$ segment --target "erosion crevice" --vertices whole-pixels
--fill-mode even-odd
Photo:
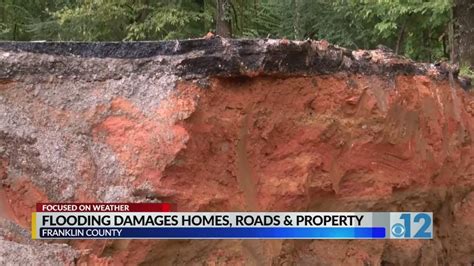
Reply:
[[[247,153],[247,143],[249,127],[249,115],[251,114],[246,113],[243,118],[241,127],[239,131],[238,140],[236,150],[237,178],[241,189],[244,195],[245,201],[247,207],[247,211],[258,211],[257,198],[256,183],[252,174],[252,170],[249,161]],[[251,111],[248,107],[247,112]]]

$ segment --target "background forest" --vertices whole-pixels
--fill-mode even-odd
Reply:
[[[325,39],[332,43],[355,49],[369,49],[381,44],[391,48],[394,52],[420,61],[452,60],[460,62],[466,73],[474,63],[474,53],[471,45],[474,41],[474,1],[469,0],[282,0],[89,0],[0,0],[0,39],[22,41],[41,40],[64,41],[128,41],[177,39],[201,37],[210,31],[226,37],[241,38],[254,38]]]

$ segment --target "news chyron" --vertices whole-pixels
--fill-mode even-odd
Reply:
[[[429,212],[176,212],[173,204],[163,203],[38,203],[32,217],[32,239],[39,239],[433,239],[433,214]]]

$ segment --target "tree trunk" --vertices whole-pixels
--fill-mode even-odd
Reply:
[[[457,62],[461,65],[466,65],[474,69],[474,2],[471,0],[454,0],[453,14],[455,21],[455,50],[456,48],[455,62]]]
[[[300,38],[300,5],[299,0],[293,0],[292,2],[292,6],[294,10],[293,25],[294,35],[294,39],[296,40]]]
[[[229,11],[230,5],[229,0],[217,0],[217,9],[216,30],[216,34],[222,37],[228,38],[232,37],[231,24]]]
[[[402,25],[399,31],[396,45],[395,50],[395,54],[397,54],[397,55],[401,53],[401,48],[403,43],[405,32],[407,21],[405,21]]]

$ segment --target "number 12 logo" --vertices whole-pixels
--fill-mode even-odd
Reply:
[[[399,218],[404,223],[397,223],[392,226],[391,231],[392,235],[398,238],[432,238],[432,218],[430,214],[424,213],[402,213]],[[417,229],[413,236],[411,231],[414,226]],[[413,215],[413,220],[411,219]]]

